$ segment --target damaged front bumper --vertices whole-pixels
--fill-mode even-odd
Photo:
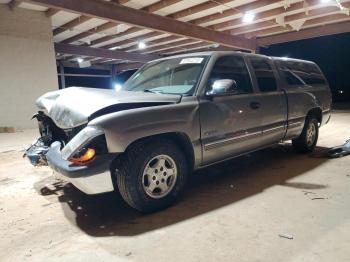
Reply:
[[[53,123],[51,119],[39,112],[36,117],[39,123],[39,129],[41,137],[27,149],[24,155],[27,157],[34,166],[49,165],[53,170],[57,178],[70,182],[81,191],[87,194],[96,194],[114,191],[110,168],[115,154],[108,153],[108,151],[103,131],[97,127],[89,126],[78,127],[73,130],[60,129]],[[89,147],[93,148],[94,155],[89,159],[78,163],[73,161],[80,152]]]
[[[56,177],[63,180],[71,183],[81,191],[87,194],[97,194],[101,193],[110,192],[114,190],[111,174],[110,168],[113,158],[112,154],[97,155],[93,162],[86,165],[78,166],[73,164],[69,161],[62,158],[61,152],[60,148],[61,146],[60,142],[54,142],[46,154],[46,158],[49,166],[53,169]]]

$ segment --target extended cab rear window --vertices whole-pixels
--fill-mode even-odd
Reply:
[[[282,77],[289,86],[295,86],[318,85],[323,85],[327,83],[322,73],[319,68],[315,64],[301,61],[291,61],[285,60],[287,61],[280,60],[278,63],[278,67],[280,71]]]
[[[250,58],[250,61],[254,71],[257,80],[258,86],[261,92],[272,92],[277,90],[277,85],[273,70],[268,60],[264,58],[256,57],[252,57],[254,58]]]

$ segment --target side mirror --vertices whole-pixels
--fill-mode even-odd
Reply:
[[[211,87],[211,90],[207,91],[206,94],[208,96],[222,96],[236,94],[237,92],[237,84],[235,80],[231,79],[221,79],[214,81],[214,82]]]

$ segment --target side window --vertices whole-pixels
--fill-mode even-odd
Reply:
[[[258,84],[259,88],[261,92],[269,92],[276,91],[277,89],[277,85],[275,77],[272,68],[267,59],[261,58],[252,58],[250,59]]]
[[[309,74],[308,80],[308,84],[311,85],[319,85],[326,84],[325,78],[324,77],[322,73],[318,67],[314,64],[310,63],[306,64],[304,65],[306,65],[306,69]]]
[[[218,58],[212,70],[209,80],[209,87],[217,80],[226,79],[230,79],[235,81],[237,85],[238,94],[252,93],[252,86],[248,70],[245,63],[243,58],[239,56],[226,56]]]
[[[283,77],[289,86],[302,86],[311,85],[326,84],[325,80],[322,73],[316,65],[312,63],[299,62],[293,61],[279,61],[279,68],[281,72]]]
[[[294,64],[290,63],[284,61],[280,61],[278,64],[279,69],[281,74],[281,77],[285,79],[286,83],[290,86],[302,86],[306,84],[302,78],[299,76],[301,75],[293,65]]]

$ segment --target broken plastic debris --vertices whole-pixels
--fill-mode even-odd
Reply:
[[[294,239],[293,236],[284,234],[279,234],[279,237],[284,238],[291,240]]]

